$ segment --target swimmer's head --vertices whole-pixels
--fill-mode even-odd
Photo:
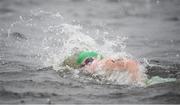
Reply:
[[[85,64],[85,60],[89,58],[103,59],[101,58],[103,58],[102,55],[100,55],[94,51],[82,51],[78,53],[76,53],[73,55],[68,57],[64,60],[63,65],[64,66],[68,65],[70,67],[77,69],[77,68],[81,68],[83,63],[84,64]]]

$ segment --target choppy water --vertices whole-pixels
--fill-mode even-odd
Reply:
[[[0,84],[0,103],[85,103],[180,103],[180,84],[179,80],[180,76],[180,46],[180,0],[138,0],[134,1],[130,0],[48,0],[1,0],[0,3]],[[118,81],[120,84],[103,82],[98,78],[83,74],[77,70],[69,71],[59,67],[60,62],[62,62],[66,56],[70,55],[74,50],[74,46],[82,49],[86,48],[95,50],[100,52],[104,55],[110,56],[108,55],[128,56],[141,62],[142,70],[147,71],[148,77],[157,76],[168,78],[176,78],[176,82],[171,82],[153,85],[148,87],[136,87],[129,85],[122,85],[123,81]]]

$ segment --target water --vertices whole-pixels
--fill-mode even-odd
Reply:
[[[134,1],[128,0],[104,0],[100,1],[92,0],[55,0],[51,1],[45,0],[1,0],[0,3],[0,84],[0,103],[80,103],[179,103],[180,94],[179,90],[180,86],[179,77],[180,79],[180,55],[180,49],[179,45],[180,39],[179,35],[180,15],[179,0],[138,0]],[[145,87],[124,84],[123,80],[119,80],[115,78],[115,81],[106,81],[108,79],[97,76],[90,76],[83,73],[78,70],[68,70],[59,66],[66,56],[67,56],[74,52],[76,48],[83,49],[91,49],[100,52],[106,56],[126,56],[137,60],[141,62],[142,72],[146,72],[148,77],[157,76],[165,78],[176,78],[176,82],[168,82]]]

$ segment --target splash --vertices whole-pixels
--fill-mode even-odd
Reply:
[[[54,69],[58,69],[59,64],[64,61],[65,58],[73,54],[78,51],[87,50],[92,50],[100,53],[104,55],[102,56],[115,57],[123,57],[127,56],[131,57],[130,54],[127,53],[122,51],[120,52],[114,52],[113,47],[116,47],[125,41],[127,38],[118,38],[114,41],[111,41],[107,39],[104,37],[102,39],[104,44],[98,44],[95,39],[94,39],[88,35],[82,32],[83,28],[81,25],[74,25],[65,23],[54,26],[50,26],[47,28],[47,32],[53,32],[57,35],[45,37],[43,40],[42,48],[44,48],[44,50],[47,54],[48,56],[46,62],[44,62],[46,66],[47,65],[53,65]],[[125,48],[125,45],[121,46],[120,46],[122,50]],[[58,45],[57,43],[62,43]],[[58,31],[58,35],[57,33]]]
[[[64,70],[67,71],[67,69],[75,71],[69,68],[63,68],[59,65],[65,60],[65,58],[75,53],[76,52],[84,50],[92,50],[100,53],[103,54],[104,57],[111,57],[118,58],[127,57],[131,58],[133,57],[129,54],[123,51],[123,50],[125,47],[124,43],[121,41],[126,39],[124,38],[120,41],[119,37],[118,39],[117,37],[118,41],[111,41],[107,39],[103,38],[104,43],[103,45],[99,45],[93,38],[88,35],[84,34],[81,30],[83,30],[83,27],[79,25],[63,24],[59,25],[58,28],[60,28],[62,34],[65,36],[62,41],[63,41],[63,43],[61,49],[59,49],[60,52],[56,53],[54,52],[49,54],[49,57],[47,63],[53,66],[55,70],[60,71],[61,69],[61,74]],[[99,71],[90,76],[96,77],[94,78],[100,83],[108,83],[110,82],[114,84],[127,84],[132,84],[130,81],[131,76],[126,72],[119,72],[121,71],[111,73],[111,75],[107,75],[107,74],[101,67]],[[140,69],[141,77],[145,79],[146,77],[145,73],[145,69],[141,64]],[[122,44],[123,44],[122,47],[121,52],[116,52],[112,49],[115,47]],[[136,85],[144,85],[143,81],[141,81],[137,83],[133,83]],[[74,78],[78,77],[78,78],[80,77],[76,75]],[[86,80],[87,76],[83,79]],[[74,74],[74,73],[75,72],[71,73]],[[46,43],[47,45],[47,40]]]
[[[58,72],[59,72],[65,76],[67,71],[72,75],[68,77],[80,80],[86,81],[87,79],[91,81],[92,80],[96,80],[96,82],[100,83],[125,84],[129,84],[129,78],[127,72],[115,72],[110,75],[106,75],[106,73],[102,70],[90,76],[86,76],[86,74],[82,75],[80,70],[73,70],[75,69],[60,66],[65,59],[67,57],[73,54],[78,51],[87,50],[92,50],[97,52],[101,54],[105,57],[121,58],[125,57],[126,58],[133,58],[133,56],[125,51],[126,46],[125,42],[128,38],[121,35],[115,35],[118,37],[112,36],[115,38],[111,41],[107,36],[111,35],[107,32],[101,32],[105,34],[96,33],[96,36],[99,37],[102,43],[100,45],[95,38],[91,37],[91,33],[86,33],[87,30],[83,29],[83,26],[79,24],[75,24],[67,23],[64,19],[59,12],[54,13],[41,10],[35,10],[37,11],[32,11],[30,16],[25,17],[24,15],[19,17],[20,20],[12,24],[8,31],[8,35],[15,31],[23,33],[27,37],[27,41],[22,43],[20,41],[19,45],[21,45],[21,49],[26,49],[30,56],[35,54],[36,58],[30,57],[31,62],[37,61],[45,67],[52,66]],[[140,71],[142,75],[142,78],[146,78],[146,73],[145,75],[146,70],[144,66],[140,64]],[[120,50],[115,51],[116,47]],[[142,84],[141,82],[137,84]],[[92,31],[94,30],[89,29]],[[103,30],[98,30],[101,31]]]

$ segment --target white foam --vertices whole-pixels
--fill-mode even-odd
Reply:
[[[95,39],[93,39],[90,34],[91,33],[85,32],[82,26],[78,24],[74,25],[64,22],[63,17],[59,12],[54,13],[41,10],[36,10],[38,11],[32,11],[31,16],[27,18],[27,17],[20,16],[20,21],[17,22],[16,25],[19,24],[23,27],[21,28],[26,28],[26,32],[33,32],[26,34],[37,34],[40,40],[36,41],[36,39],[34,39],[36,43],[34,43],[32,39],[31,41],[33,42],[28,41],[28,46],[27,46],[30,50],[30,52],[35,53],[39,56],[40,61],[42,62],[45,67],[49,66],[53,66],[54,69],[58,71],[58,70],[62,70],[63,68],[59,66],[63,61],[66,57],[78,51],[85,50],[91,50],[96,51],[100,53],[105,57],[112,57],[116,58],[121,57],[127,57],[132,58],[134,57],[130,54],[124,51],[126,47],[125,41],[129,38],[121,36],[120,34],[119,37],[113,38],[117,40],[110,40],[104,36],[110,35],[112,33],[106,32],[99,32],[102,30],[98,30],[97,35],[98,36],[102,36],[101,39],[103,43],[104,44],[98,44]],[[114,72],[110,75],[106,74],[103,70],[98,70],[100,71],[93,75],[101,75],[101,79],[107,81],[105,80],[112,81],[113,83],[122,84],[129,84],[129,75],[125,72]],[[140,72],[144,75],[145,75],[145,69],[142,64]],[[114,51],[115,50],[113,49],[117,47],[119,48],[119,52]],[[78,77],[79,72],[75,72],[75,77]],[[33,31],[29,29],[38,29]],[[15,28],[14,24],[11,28]],[[105,35],[101,35],[99,34],[104,34]],[[22,26],[24,25],[25,27]]]
[[[125,52],[122,50],[120,51],[122,52],[117,52],[113,51],[113,47],[117,46],[121,43],[123,47],[121,48],[124,49],[125,47],[125,46],[122,40],[121,42],[119,38],[118,39],[119,43],[115,41],[111,41],[104,38],[104,44],[102,45],[98,45],[94,39],[87,35],[82,32],[83,28],[82,26],[78,25],[64,24],[62,24],[57,27],[51,27],[51,31],[54,30],[58,30],[52,28],[60,28],[61,32],[65,37],[66,38],[62,38],[63,43],[61,47],[59,48],[58,46],[58,51],[48,51],[49,50],[49,46],[43,47],[47,49],[48,53],[49,57],[46,58],[46,61],[44,61],[45,65],[53,65],[53,66],[55,70],[59,70],[60,68],[59,64],[68,56],[69,56],[78,51],[87,50],[93,50],[98,52],[102,54],[106,57],[106,56],[110,56],[114,58],[124,57],[128,57],[132,58],[132,56],[126,52]],[[109,81],[115,84],[122,84],[120,85],[129,84],[133,84],[128,73],[129,72],[122,72],[118,71],[116,72],[112,72],[109,76],[109,74],[105,72],[101,69],[100,71],[93,75],[100,76],[102,80]],[[141,64],[140,71],[142,75],[142,78],[146,78],[145,72],[145,68]],[[44,41],[46,42],[46,44],[51,42],[50,38],[48,41]],[[143,84],[143,81],[138,82],[140,83],[135,83],[138,84]],[[77,73],[76,72],[76,77],[78,77]],[[53,49],[56,48],[55,46]],[[121,39],[124,40],[126,39]]]

